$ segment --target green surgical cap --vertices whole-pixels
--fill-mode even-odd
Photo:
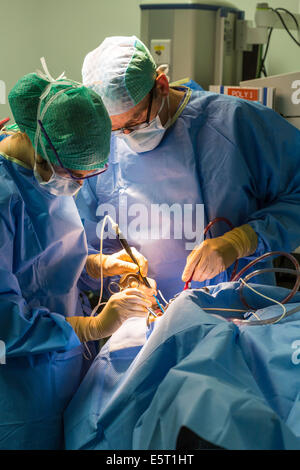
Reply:
[[[65,78],[49,81],[32,72],[20,79],[9,93],[8,99],[16,123],[22,132],[26,133],[35,147],[35,138],[38,124],[37,120],[39,111],[40,119],[46,131],[64,166],[69,169],[80,170],[90,170],[103,168],[107,162],[110,148],[111,121],[100,97],[94,92],[81,84]],[[37,146],[37,153],[55,165],[59,165],[56,156],[42,132],[41,137],[46,152],[46,156],[40,143]]]
[[[107,37],[100,46],[88,54],[85,58],[82,70],[83,83],[100,95],[110,115],[110,116],[122,114],[128,111],[141,101],[150,91],[154,87],[156,76],[156,65],[147,47],[135,36],[127,37],[116,37]]]

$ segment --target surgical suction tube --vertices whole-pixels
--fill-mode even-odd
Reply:
[[[296,270],[285,269],[281,268],[265,268],[254,271],[247,275],[244,279],[245,283],[246,282],[253,277],[260,274],[267,272],[287,272],[296,275],[296,280],[293,288],[291,292],[279,303],[284,304],[291,300],[298,290],[300,285],[300,267],[298,262],[296,258],[292,255],[288,253],[279,251],[275,251],[273,252],[269,252],[259,257],[252,261],[247,265],[233,277],[232,281],[238,281],[241,277],[246,271],[257,263],[271,256],[284,256],[290,259]],[[243,292],[244,285],[242,282],[239,291],[241,300],[245,306],[249,309],[254,309],[246,301],[244,297]]]
[[[242,325],[244,323],[248,325],[249,326],[256,326],[260,325],[273,324],[275,323],[283,317],[282,315],[280,315],[267,319],[257,320],[245,321],[241,321]],[[299,311],[300,311],[300,307],[298,304],[298,306],[292,309],[284,314],[284,318],[285,318]],[[239,322],[239,321],[240,320],[236,321]]]

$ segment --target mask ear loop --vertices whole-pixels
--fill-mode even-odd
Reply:
[[[162,97],[162,101],[161,105],[157,114],[158,117],[161,112],[165,104],[166,98],[164,97]]]
[[[168,93],[166,100],[167,100],[168,110],[168,119],[164,126],[164,128],[168,129],[166,128],[168,128],[170,124],[172,119],[170,113],[170,106],[169,99],[169,95]]]
[[[159,119],[160,125],[163,125],[161,124],[161,120],[159,116],[165,104],[166,99],[167,99],[168,107],[168,118],[167,123],[162,127],[166,128],[169,123],[171,119],[170,120],[169,105],[169,95],[166,97],[168,98],[162,97],[162,102],[160,106],[159,110],[157,114],[149,124],[152,122],[153,122],[158,119]]]
[[[170,124],[171,120],[170,111],[169,99],[169,95],[168,93],[167,97],[163,97],[162,102],[162,103],[159,110],[157,115],[156,118],[158,117],[161,124],[161,121],[159,115],[162,110],[164,106],[166,101],[167,101],[168,109],[168,117],[167,121],[163,127],[163,128],[167,129]]]
[[[166,98],[164,97],[159,111],[158,112],[158,117],[159,115],[159,114],[162,110],[165,103],[165,100],[167,100],[168,110],[168,119],[164,126],[163,127],[167,129],[172,119],[170,115],[170,109],[169,96],[169,92]],[[169,82],[170,80],[167,74],[169,70],[169,68],[168,64],[161,64],[158,68],[157,66],[156,72],[158,73],[158,77],[157,78],[162,74],[165,74]]]

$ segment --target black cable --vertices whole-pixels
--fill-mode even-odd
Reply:
[[[281,116],[287,119],[290,118],[300,118],[300,115],[284,115],[286,114],[279,113]]]
[[[273,28],[270,28],[270,30],[268,36],[266,47],[264,54],[261,60],[261,63],[259,73],[259,77],[262,72],[266,78],[267,74],[265,67],[265,62],[269,47],[270,43],[271,36],[273,31]]]
[[[270,8],[272,11],[276,13],[285,29],[289,35],[298,46],[300,47],[300,42],[296,40],[292,34],[291,34],[282,17],[278,10],[283,11],[288,14],[292,17],[298,30],[299,30],[299,24],[297,18],[288,10],[284,8],[280,7],[276,8],[277,9]],[[258,77],[260,77],[260,76],[262,72],[266,78],[267,76],[267,72],[265,66],[265,62],[269,48],[271,36],[273,31],[273,29],[271,26],[268,37],[265,51],[261,61]]]
[[[284,8],[280,7],[275,9],[276,11],[280,11],[279,10],[284,12],[290,15],[294,21],[297,29],[299,29],[299,24],[297,19],[294,15],[293,13],[292,13],[288,10]]]
[[[285,29],[293,41],[300,47],[300,43],[291,33],[285,23],[281,15],[278,10],[280,9],[278,7],[277,9],[269,8],[276,13]],[[297,20],[291,12],[288,12],[288,10],[282,9],[287,12],[293,17],[295,22],[296,22],[297,26],[298,30],[299,28],[298,22]]]

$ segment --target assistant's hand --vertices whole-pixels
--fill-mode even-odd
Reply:
[[[155,280],[151,278],[147,277],[147,279],[151,287],[151,289],[150,289],[142,282],[140,282],[138,286],[134,285],[134,283],[131,283],[133,284],[129,287],[136,287],[136,288],[147,296],[149,295],[149,292],[151,292],[152,307],[157,305],[154,295],[157,295],[157,284]]]
[[[256,249],[258,241],[256,234],[250,225],[246,224],[226,233],[222,236],[205,240],[188,255],[187,262],[182,275],[182,280],[185,282],[191,280],[202,282],[206,280],[211,279],[225,270],[237,259],[254,253]]]
[[[110,329],[112,324],[118,324],[117,328],[126,320],[131,317],[142,317],[146,316],[148,312],[147,307],[151,307],[153,295],[155,293],[155,289],[145,288],[143,290],[136,288],[129,288],[111,296],[104,309],[98,317],[103,316],[101,326],[102,330],[107,330],[106,325]],[[104,316],[107,314],[108,321],[104,323]]]
[[[72,326],[81,342],[96,340],[110,336],[121,326],[124,321],[131,317],[145,317],[148,313],[147,307],[151,307],[152,303],[153,289],[149,289],[141,291],[135,288],[130,288],[113,295],[110,298],[100,314],[92,317],[68,317],[67,320]]]
[[[102,260],[103,276],[109,276],[122,275],[126,273],[136,273],[140,270],[142,276],[147,276],[148,268],[148,262],[146,258],[138,252],[135,248],[131,247],[132,252],[139,265],[134,264],[130,257],[124,249],[120,251],[111,255],[102,255]],[[100,279],[100,254],[95,254],[93,255],[89,255],[87,260],[86,267],[87,272],[89,276],[96,279]]]

